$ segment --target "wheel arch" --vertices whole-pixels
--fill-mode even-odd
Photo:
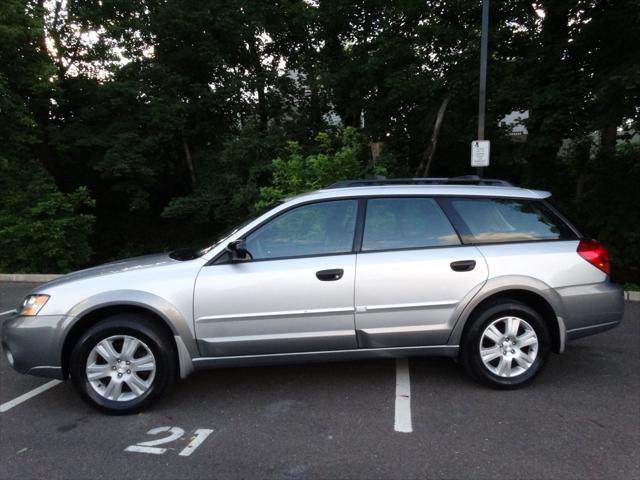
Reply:
[[[502,278],[500,282],[492,285],[488,284],[466,304],[456,323],[449,340],[449,344],[460,344],[463,336],[470,324],[469,320],[473,318],[475,314],[483,309],[489,304],[501,299],[509,299],[519,301],[531,307],[539,313],[549,328],[552,343],[551,348],[554,353],[561,353],[564,349],[566,333],[562,303],[557,293],[547,285],[535,280],[524,283]]]
[[[69,372],[69,357],[74,344],[87,329],[104,319],[112,315],[122,313],[130,313],[143,316],[156,322],[173,340],[177,355],[176,360],[178,365],[181,378],[188,376],[193,370],[192,358],[198,357],[197,346],[191,330],[185,319],[180,314],[177,309],[161,298],[142,292],[129,292],[125,293],[111,292],[109,294],[86,300],[74,307],[69,313],[67,318],[71,320],[65,328],[60,348],[63,377],[67,379]]]

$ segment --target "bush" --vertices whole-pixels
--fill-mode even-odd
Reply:
[[[80,187],[74,192],[67,194],[60,192],[52,179],[39,164],[32,162],[21,167],[10,161],[0,158],[0,272],[45,273],[60,273],[75,269],[87,263],[92,252],[89,243],[89,237],[94,219],[93,215],[83,212],[94,203],[85,187]]]
[[[258,209],[266,207],[283,198],[318,189],[341,180],[364,177],[370,169],[363,160],[365,153],[365,141],[363,137],[355,128],[349,127],[343,129],[336,138],[326,132],[321,132],[316,137],[316,143],[312,148],[312,153],[304,155],[298,141],[287,141],[286,154],[273,160],[272,165],[273,180],[271,186],[260,188],[260,200],[257,205]],[[368,173],[383,174],[387,173],[383,165],[378,165],[374,172]]]
[[[585,190],[583,205],[579,212],[579,218],[589,231],[609,248],[612,259],[612,276],[615,281],[640,283],[640,253],[637,248],[640,243],[640,173],[640,145],[629,143],[619,144],[614,155],[611,159],[598,158],[594,163],[592,172]]]

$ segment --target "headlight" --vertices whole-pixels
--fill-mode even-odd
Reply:
[[[49,299],[49,295],[35,294],[37,295],[30,295],[26,297],[23,303],[20,311],[20,315],[27,316],[36,316],[41,309]]]

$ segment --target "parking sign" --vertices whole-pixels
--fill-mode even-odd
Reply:
[[[490,141],[486,140],[473,140],[471,148],[471,167],[485,167],[489,166],[490,145]]]

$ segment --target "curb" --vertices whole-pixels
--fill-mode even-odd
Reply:
[[[625,291],[624,294],[625,300],[630,301],[636,302],[640,302],[640,291]]]
[[[11,282],[42,283],[47,282],[58,278],[62,276],[58,274],[0,274],[0,282]]]
[[[28,283],[42,283],[54,280],[62,276],[59,274],[0,274],[0,282],[13,282],[17,283],[21,282]],[[624,299],[627,301],[640,302],[640,291],[624,291]]]

